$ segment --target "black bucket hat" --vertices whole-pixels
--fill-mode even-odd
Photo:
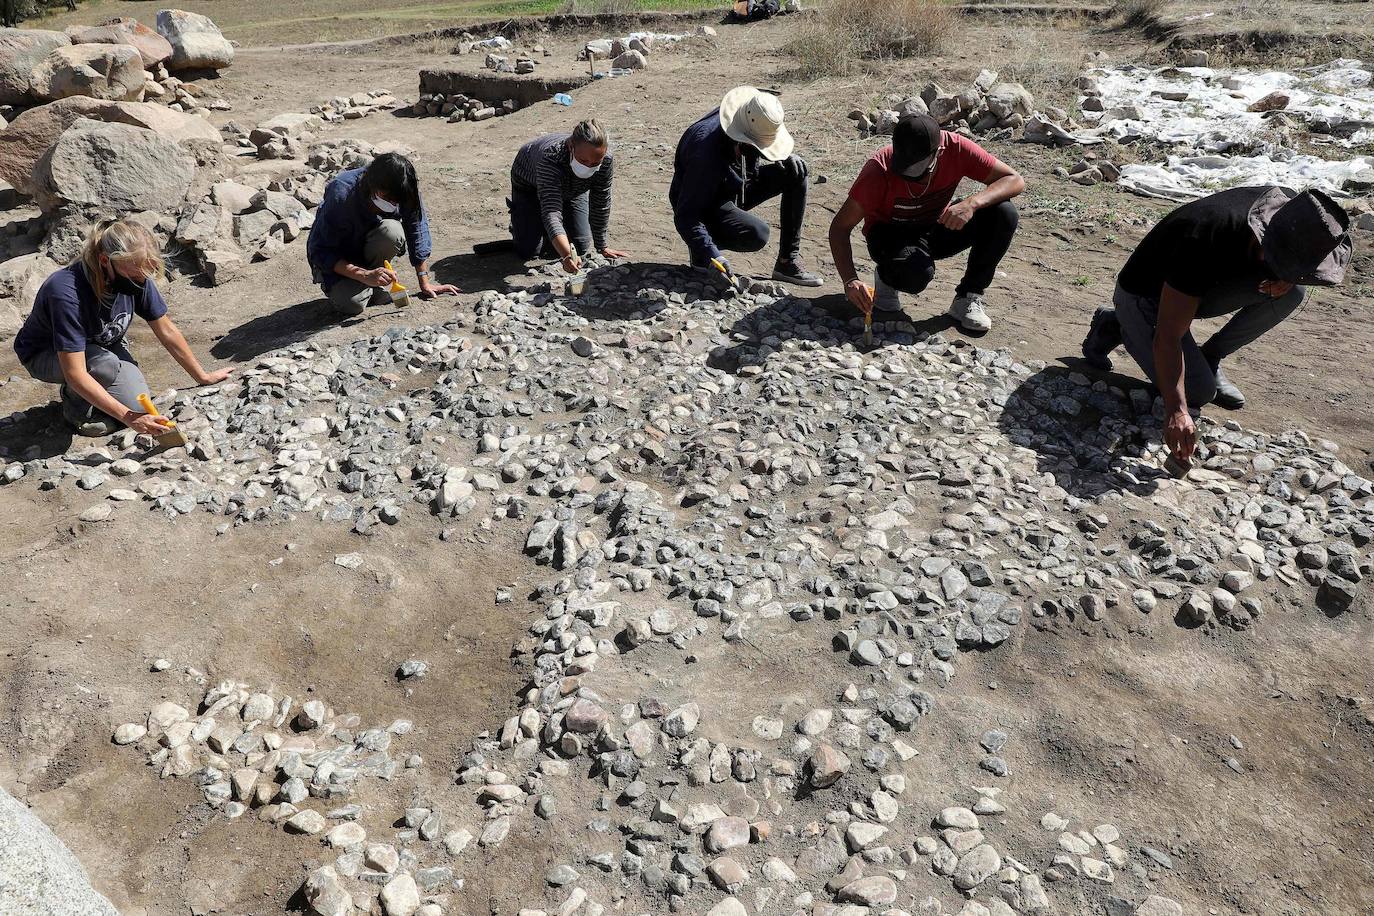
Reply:
[[[1248,222],[1261,246],[1263,261],[1276,278],[1296,285],[1313,286],[1335,286],[1342,282],[1352,254],[1352,243],[1348,234],[1349,217],[1335,200],[1319,190],[1310,190],[1300,193],[1285,187],[1277,186],[1269,189],[1250,209]]]
[[[901,173],[916,163],[933,155],[940,145],[941,139],[941,128],[934,118],[927,115],[914,115],[900,118],[893,131],[892,172]]]

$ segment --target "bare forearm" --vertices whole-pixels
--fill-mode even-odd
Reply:
[[[333,270],[337,275],[363,283],[367,283],[367,271],[340,258],[333,266]]]
[[[568,237],[566,234],[560,233],[554,235],[551,240],[552,246],[560,259],[565,259],[573,256],[574,252]]]
[[[854,261],[850,231],[842,231],[833,226],[829,234],[829,243],[837,273],[842,283],[846,284],[858,278]]]
[[[153,325],[154,332],[166,350],[197,384],[208,384],[210,379],[177,326],[165,316]]]
[[[1157,383],[1165,403],[1166,411],[1175,411],[1185,406],[1184,363],[1181,341],[1170,336],[1156,333],[1153,346]]]
[[[1021,176],[1013,174],[1000,178],[974,194],[969,199],[976,209],[982,209],[999,204],[1012,198],[1023,192],[1025,188],[1025,182]]]
[[[134,412],[118,401],[84,369],[76,370],[64,370],[64,378],[72,391],[92,406],[122,423],[127,425]]]

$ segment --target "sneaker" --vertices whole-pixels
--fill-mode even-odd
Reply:
[[[772,276],[773,280],[806,287],[819,287],[824,283],[820,277],[807,271],[799,262],[790,260],[780,260],[776,263]]]
[[[985,332],[990,330],[992,323],[985,310],[985,304],[982,294],[965,294],[956,297],[947,313],[951,317],[958,321],[964,330],[972,332]]]
[[[77,434],[84,437],[95,438],[110,436],[119,431],[121,425],[112,418],[95,418],[78,423],[71,422],[72,427]]]
[[[1238,410],[1244,408],[1246,400],[1244,395],[1238,387],[1232,383],[1218,366],[1216,370],[1216,393],[1212,403],[1227,410]]]
[[[1120,325],[1114,309],[1106,307],[1098,307],[1091,318],[1090,329],[1082,344],[1082,351],[1085,361],[1094,368],[1103,371],[1110,371],[1113,365],[1110,355],[1122,342]]]

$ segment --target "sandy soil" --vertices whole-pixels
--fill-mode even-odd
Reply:
[[[380,790],[378,812],[445,791],[449,767],[475,733],[500,725],[523,682],[508,658],[526,614],[494,603],[495,588],[533,575],[509,532],[464,531],[458,541],[439,542],[437,520],[410,520],[366,540],[309,520],[216,532],[213,516],[125,516],[121,527],[86,527],[73,520],[84,506],[67,494],[10,486],[0,491],[0,557],[12,576],[0,595],[0,781],[31,805],[77,852],[102,890],[127,913],[279,913],[304,874],[296,841],[247,819],[230,823],[210,816],[190,786],[160,780],[132,754],[109,744],[110,730],[165,698],[185,702],[197,692],[180,666],[305,696],[309,691],[376,724],[409,717],[419,728],[403,744],[430,763]],[[918,793],[976,776],[976,735],[959,724],[1004,721],[1023,744],[1014,786],[1032,820],[1046,809],[1113,817],[1136,841],[1187,856],[1164,888],[1224,913],[1354,913],[1374,910],[1374,835],[1363,816],[1374,762],[1368,620],[1275,615],[1254,631],[1209,641],[1160,617],[1130,632],[1028,631],[1013,649],[986,655],[941,700],[953,714],[926,736]],[[674,263],[686,257],[666,205],[673,147],[681,131],[737,83],[781,86],[794,132],[818,179],[807,217],[804,257],[830,279],[817,296],[839,297],[824,238],[828,222],[874,141],[860,140],[843,113],[931,79],[959,87],[985,66],[1053,82],[1095,47],[1123,60],[1153,52],[1130,37],[1086,25],[973,19],[947,55],[885,67],[876,77],[793,83],[781,48],[793,27],[785,21],[723,30],[716,46],[656,55],[649,71],[581,89],[571,111],[547,105],[473,126],[379,114],[329,131],[329,135],[401,140],[415,149],[434,229],[438,279],[459,284],[466,295],[338,324],[310,283],[302,242],[222,288],[172,287],[172,313],[198,352],[234,365],[291,342],[346,340],[469,310],[477,291],[522,282],[523,265],[471,255],[471,244],[503,234],[509,163],[520,141],[595,114],[613,130],[618,159],[613,241],[641,260]],[[1108,187],[1082,188],[1051,176],[1073,154],[1001,143],[991,148],[1028,177],[1021,230],[989,300],[996,327],[980,344],[1011,349],[1024,358],[1077,365],[1078,343],[1132,244],[1167,207]],[[1340,443],[1351,467],[1367,467],[1374,444],[1374,414],[1365,377],[1374,346],[1365,308],[1373,280],[1366,239],[1347,287],[1316,294],[1300,313],[1227,366],[1253,404],[1236,419],[1270,432],[1297,426]],[[443,57],[430,48],[245,50],[217,84],[243,125],[340,94],[381,87],[413,99],[418,69]],[[539,842],[503,851],[503,875],[472,873],[470,903],[515,901],[549,862]],[[776,706],[807,704],[805,643],[738,667],[738,691],[766,676]],[[13,409],[40,408],[52,391],[27,380],[9,352],[0,357],[1,395]],[[959,272],[948,263],[910,315],[936,329]],[[157,391],[185,380],[143,329],[133,336]],[[436,670],[408,696],[391,674],[410,655],[429,659]],[[681,692],[695,683],[677,657],[640,671]],[[551,36],[544,41],[564,61],[585,36]],[[335,567],[335,554],[363,553],[360,570]],[[735,261],[763,272],[774,250]],[[728,708],[736,692],[727,678],[713,693]],[[173,672],[149,672],[152,657],[173,659]],[[739,703],[740,728],[761,710]],[[1222,765],[1233,754],[1245,762],[1239,775]],[[1112,382],[1139,383],[1132,365]],[[16,454],[28,443],[0,440]]]

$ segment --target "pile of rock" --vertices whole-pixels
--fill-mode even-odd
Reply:
[[[610,60],[613,69],[636,70],[645,68],[655,42],[654,36],[645,34],[635,37],[593,40],[588,42],[579,55],[579,59],[591,61],[600,60]]]
[[[318,116],[326,123],[340,123],[344,121],[361,119],[375,112],[395,109],[399,103],[395,96],[383,89],[374,89],[364,93],[359,93],[348,97],[337,96],[319,105],[312,106],[310,112]]]
[[[250,186],[226,177],[211,185],[202,198],[182,209],[170,238],[193,259],[186,267],[189,272],[201,274],[211,285],[219,285],[240,275],[248,263],[273,258],[313,226],[316,211],[323,199],[326,181],[342,169],[363,166],[379,152],[389,149],[406,152],[402,147],[378,148],[354,139],[318,141],[306,147],[297,137],[287,138],[272,128],[270,143],[290,142],[301,147],[292,149],[290,159],[299,153],[303,165],[289,174],[267,179],[263,186]],[[273,119],[282,128],[287,122]]]
[[[1121,176],[1120,167],[1110,160],[1100,158],[1096,153],[1088,152],[1070,168],[1056,167],[1052,172],[1058,177],[1065,178],[1082,185],[1089,186],[1104,182],[1115,183]]]
[[[362,729],[359,715],[336,713],[319,700],[306,701],[297,708],[292,697],[251,690],[246,684],[223,682],[207,690],[195,714],[177,703],[163,702],[149,711],[145,720],[120,725],[113,733],[113,742],[142,749],[162,778],[193,778],[201,788],[206,802],[229,818],[239,817],[253,809],[261,820],[283,826],[290,832],[312,835],[323,833],[328,819],[344,822],[325,837],[332,846],[354,846],[365,838],[361,828],[351,824],[362,812],[356,804],[323,814],[304,804],[309,798],[337,802],[353,795],[360,778],[392,779],[403,766],[389,755],[393,737],[409,734],[413,726],[408,720],[398,720],[385,727]],[[405,766],[418,767],[421,761],[413,755]]]
[[[421,117],[446,117],[449,122],[468,121],[483,121],[499,116],[507,115],[519,110],[519,103],[513,99],[504,100],[500,105],[494,106],[480,99],[473,98],[461,93],[448,94],[430,93],[423,93],[412,107],[412,114]]]
[[[577,298],[553,283],[482,295],[472,312],[437,327],[401,328],[335,347],[308,344],[267,356],[223,385],[161,399],[191,440],[191,449],[144,457],[127,431],[96,447],[46,459],[35,445],[5,467],[0,480],[66,491],[92,525],[141,506],[171,517],[205,511],[227,528],[307,514],[365,535],[415,512],[434,519],[440,537],[512,524],[538,568],[523,580],[528,630],[514,650],[531,679],[505,723],[477,736],[455,770],[480,825],[447,831],[428,803],[407,812],[415,866],[387,873],[348,855],[315,871],[303,891],[317,914],[369,912],[380,886],[382,913],[416,912],[418,875],[443,855],[496,847],[557,820],[556,862],[545,878],[554,901],[529,900],[530,911],[600,912],[621,902],[628,912],[742,912],[809,911],[834,906],[889,908],[935,874],[972,914],[1063,912],[1174,913],[1157,893],[1168,857],[1129,851],[1099,815],[1087,833],[1054,827],[1058,848],[1018,854],[1013,838],[1030,835],[996,789],[1018,763],[1006,732],[985,726],[971,764],[994,785],[949,788],[968,808],[936,810],[906,792],[905,765],[922,752],[923,719],[947,713],[937,697],[972,654],[1068,626],[1093,634],[1194,622],[1201,595],[1210,602],[1209,628],[1257,613],[1318,619],[1313,592],[1359,589],[1373,570],[1374,483],[1342,463],[1333,444],[1202,422],[1206,458],[1182,481],[1158,467],[1162,408],[1150,395],[1019,362],[1014,355],[919,333],[909,321],[876,323],[877,350],[857,350],[861,326],[761,282],[730,296],[689,270],[598,266]],[[814,708],[767,701],[734,729],[730,709],[671,677],[644,684],[642,671],[708,671],[724,695],[745,683],[733,656],[743,648],[805,657]],[[367,562],[356,553],[332,561],[350,570]],[[237,757],[210,784],[233,780]]]
[[[1024,126],[1035,113],[1034,100],[1030,93],[1018,83],[999,82],[997,72],[983,69],[970,88],[953,95],[937,83],[928,83],[919,96],[904,97],[893,95],[888,98],[889,108],[870,111],[855,108],[849,115],[864,136],[891,135],[899,119],[906,116],[929,114],[946,129],[987,136],[991,139],[1005,139]]]
[[[0,105],[28,106],[74,96],[120,101],[166,98],[187,110],[197,109],[196,99],[172,73],[222,69],[232,64],[234,49],[208,17],[178,10],[161,10],[155,31],[128,17],[113,18],[95,27],[70,27],[66,32],[32,29],[0,29]]]

